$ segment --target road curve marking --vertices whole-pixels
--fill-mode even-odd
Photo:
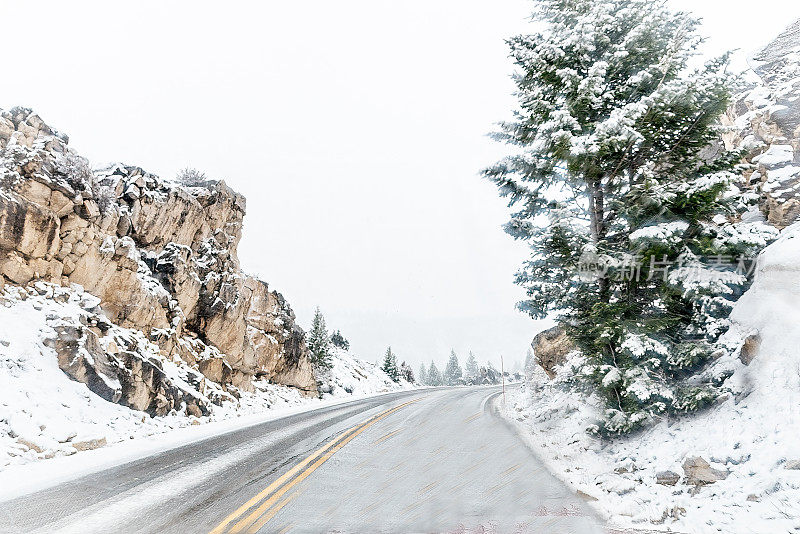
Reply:
[[[321,447],[276,480],[266,488],[260,492],[231,514],[224,519],[219,525],[212,530],[209,534],[220,534],[225,531],[226,527],[233,521],[253,506],[257,504],[271,493],[284,482],[299,471],[329,448],[339,441],[345,438],[354,429],[349,429],[337,438]]]
[[[392,437],[402,431],[402,429],[398,429],[398,430],[391,432],[388,433],[373,442],[373,444],[378,444]]]
[[[514,465],[503,472],[501,476],[503,476],[507,475],[520,468],[521,467],[520,464],[514,464]]]
[[[480,412],[484,412],[487,403],[492,397],[500,395],[502,393],[501,391],[497,391],[490,394],[485,397],[482,401],[480,405],[479,410]]]
[[[279,489],[250,514],[232,527],[230,531],[231,534],[237,534],[264,514],[268,512],[272,506],[279,498],[297,484],[301,482],[320,466],[326,462],[329,458],[367,428],[381,419],[415,401],[411,401],[386,411],[358,426],[337,444],[326,452],[317,460],[296,477]],[[274,514],[267,514],[271,518]]]
[[[249,525],[254,523],[262,525],[259,519],[279,498],[295,485],[303,480],[345,445],[370,426],[387,416],[404,407],[422,400],[418,398],[386,410],[349,429],[312,453],[228,516],[208,534],[220,534],[226,531],[231,524],[255,506],[262,503],[254,512],[236,523],[229,530],[232,534],[240,532]],[[280,503],[280,508],[286,505],[294,496]],[[265,523],[276,514],[267,513]],[[305,470],[289,482],[285,483],[292,477],[305,468]],[[307,467],[311,462],[315,462],[311,466]],[[277,513],[279,508],[273,511]]]
[[[248,530],[248,534],[255,534],[285,506],[300,494],[300,491],[298,490],[275,506],[275,507],[253,524]]]
[[[464,420],[465,423],[468,423],[480,418],[483,414],[482,410],[481,412],[478,412],[469,417]]]
[[[294,486],[301,482],[320,466],[326,462],[332,455],[343,447],[350,441],[373,424],[394,412],[411,403],[411,401],[386,411],[358,426],[342,440],[337,444],[326,452],[317,460],[296,477],[279,489],[269,498],[260,505],[256,510],[233,526],[230,530],[231,534],[236,534],[260,516],[269,510],[274,503],[285,493]]]

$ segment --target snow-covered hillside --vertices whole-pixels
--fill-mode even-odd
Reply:
[[[323,400],[305,397],[295,388],[272,384],[262,379],[252,379],[253,392],[224,387],[205,377],[179,357],[166,357],[139,331],[105,323],[96,298],[77,285],[66,287],[38,282],[27,288],[8,285],[0,293],[0,392],[0,470],[9,465],[73,454],[82,450],[98,448],[122,441],[166,432],[177,428],[257,414],[268,414],[282,408],[318,405],[327,399],[362,396],[411,387],[408,383],[396,384],[372,364],[362,363],[343,351],[334,354],[332,370],[323,377]],[[107,362],[96,361],[101,353],[89,350],[91,346],[81,340],[65,341],[65,331],[79,327],[96,328],[99,322],[107,330],[101,339],[102,354],[123,357],[124,349],[134,347],[140,357],[166,378],[161,382],[180,391],[169,393],[184,402],[164,415],[154,416],[105,399],[81,382],[70,379],[59,365],[59,357],[72,359],[60,363],[76,373],[98,372],[94,379],[103,381],[110,393],[121,390],[112,372],[103,374],[104,366],[115,364],[111,356]],[[196,399],[196,405],[211,407],[209,412],[187,415],[187,404]],[[59,342],[63,344],[57,351],[53,344]]]
[[[784,230],[780,238],[764,250],[759,258],[755,282],[736,305],[731,317],[734,325],[722,340],[734,349],[709,371],[719,376],[730,376],[723,384],[731,392],[719,404],[695,416],[663,421],[639,435],[604,443],[584,431],[600,416],[600,403],[564,386],[573,376],[574,359],[560,367],[554,381],[537,369],[526,387],[512,393],[505,412],[527,435],[534,450],[562,477],[576,489],[592,497],[594,506],[615,525],[670,529],[681,532],[715,532],[738,533],[794,532],[800,529],[800,450],[797,446],[800,426],[800,231],[800,222]]]
[[[399,384],[395,382],[375,364],[370,362],[359,360],[348,352],[334,347],[331,369],[317,372],[318,388],[323,398],[353,396],[363,396],[386,392],[399,389],[410,389],[416,386],[400,378]]]

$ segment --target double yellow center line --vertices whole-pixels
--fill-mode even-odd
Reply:
[[[417,402],[422,399],[415,399],[379,413],[366,421],[351,428],[315,451],[268,486],[223,520],[210,534],[220,534],[227,532],[234,534],[243,532],[254,533],[260,529],[286,505],[298,495],[298,490],[280,502],[277,501],[293,487],[301,482],[346,444],[373,424],[408,405]]]

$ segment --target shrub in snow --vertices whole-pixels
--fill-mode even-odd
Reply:
[[[345,351],[349,350],[350,346],[349,341],[345,338],[344,338],[339,330],[336,330],[331,336],[331,342],[334,347],[341,349]]]
[[[413,371],[409,365],[404,361],[400,364],[400,377],[407,382],[411,384],[417,383],[416,382]]]
[[[520,104],[514,121],[503,123],[496,137],[520,149],[484,172],[517,210],[505,228],[513,236],[531,243],[532,255],[517,275],[517,282],[526,288],[528,298],[519,307],[538,319],[554,312],[587,360],[581,375],[593,385],[608,405],[598,429],[607,435],[631,431],[666,413],[695,410],[715,399],[714,385],[690,380],[710,359],[716,339],[725,331],[731,306],[749,282],[736,263],[738,256],[752,255],[775,235],[763,225],[728,222],[740,207],[731,193],[741,153],[724,151],[719,145],[719,119],[730,103],[733,80],[726,71],[727,55],[710,61],[695,71],[687,68],[701,41],[695,30],[698,21],[647,0],[539,0],[536,16],[546,26],[539,34],[515,36],[508,42],[519,72],[515,76]]]
[[[93,173],[88,161],[89,160],[69,151],[63,157],[59,158],[56,173],[64,177],[66,181],[76,192],[87,191],[93,193],[96,187]]]
[[[108,187],[98,186],[97,199],[98,207],[103,214],[110,213],[117,209],[117,198],[114,188]]]
[[[176,181],[182,185],[193,186],[207,181],[206,174],[196,169],[187,167],[179,171],[176,177]]]

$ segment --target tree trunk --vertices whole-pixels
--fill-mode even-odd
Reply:
[[[604,205],[604,192],[602,184],[602,179],[593,179],[586,182],[589,195],[589,207],[591,232],[593,243],[597,246],[605,238],[606,232]],[[604,272],[598,279],[601,300],[605,302],[609,302],[609,281],[607,276]]]
[[[596,245],[605,237],[604,210],[604,194],[601,179],[587,181],[588,192],[590,201],[589,204],[591,231],[594,244]]]

